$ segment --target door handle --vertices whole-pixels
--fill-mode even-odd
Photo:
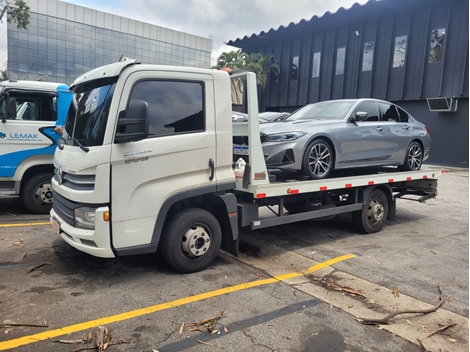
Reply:
[[[411,127],[407,125],[405,126],[401,129],[407,130],[411,129],[409,128]]]
[[[384,128],[382,126],[378,126],[376,129],[377,131],[382,132],[383,132]]]
[[[209,179],[211,182],[214,178],[215,164],[213,159],[211,158],[210,157],[209,162],[210,174]]]

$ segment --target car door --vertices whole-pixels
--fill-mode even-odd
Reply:
[[[359,166],[379,165],[390,156],[387,155],[387,136],[386,131],[381,120],[377,105],[375,101],[364,101],[359,104],[354,111],[347,125],[347,140],[345,151],[346,154],[342,163],[344,167]],[[366,112],[368,116],[366,120],[362,121],[356,120],[352,121],[355,117],[357,112]]]
[[[216,160],[216,147],[214,102],[209,98],[214,96],[212,79],[210,75],[197,73],[154,71],[141,71],[131,74],[127,79],[119,106],[119,111],[126,110],[131,100],[143,100],[149,105],[149,137],[136,142],[113,144],[111,160],[112,175],[111,180],[112,202],[112,239],[114,248],[119,249],[153,243],[153,232],[159,211],[167,199],[183,194],[192,194],[202,189],[215,191],[216,177],[211,177],[210,160]]]
[[[390,161],[396,163],[403,163],[407,148],[410,142],[412,134],[412,128],[410,122],[409,115],[402,109],[390,103],[380,102],[378,104],[382,116],[383,124],[387,134],[387,148],[389,149],[388,153],[390,154]]]

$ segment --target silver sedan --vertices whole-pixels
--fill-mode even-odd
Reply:
[[[431,138],[427,127],[419,122],[403,109],[390,102],[373,99],[352,99],[327,101],[308,105],[298,110],[283,122],[261,124],[260,128],[264,155],[268,168],[295,172],[301,171],[312,179],[322,179],[327,177],[332,170],[339,169],[379,166],[396,166],[405,171],[419,170],[423,162],[429,157],[431,142]]]

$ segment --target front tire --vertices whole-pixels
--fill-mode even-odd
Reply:
[[[352,212],[352,220],[355,227],[361,232],[367,234],[375,233],[381,231],[388,217],[389,207],[388,199],[385,193],[382,190],[376,189],[370,193],[366,202],[362,210]]]
[[[421,168],[423,160],[423,149],[421,146],[421,144],[414,140],[408,147],[406,153],[404,164],[400,168],[401,170],[406,171],[417,171]]]
[[[323,139],[315,139],[310,143],[306,149],[303,159],[303,172],[313,180],[324,179],[328,177],[333,168],[334,163],[334,159],[333,150],[329,143]]]
[[[179,272],[188,273],[196,272],[207,268],[217,256],[221,245],[222,235],[220,226],[216,218],[209,212],[201,209],[192,208],[185,209],[175,214],[165,226],[160,244],[162,255],[168,265]]]
[[[49,213],[52,206],[52,185],[51,180],[53,176],[53,173],[42,173],[29,178],[23,186],[21,192],[21,196],[22,200],[25,205],[32,213],[41,214],[45,214]]]

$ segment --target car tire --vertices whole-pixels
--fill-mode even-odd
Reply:
[[[423,149],[420,143],[414,140],[408,147],[406,152],[405,159],[403,164],[400,168],[400,170],[407,171],[417,171],[421,168],[423,161]]]
[[[375,233],[381,231],[388,217],[389,209],[389,203],[386,195],[381,189],[374,189],[369,195],[365,204],[364,205],[362,210],[352,212],[352,220],[356,229],[362,233],[367,234]]]
[[[21,192],[21,197],[24,204],[32,213],[41,214],[46,214],[50,212],[52,205],[52,184],[51,180],[53,176],[53,173],[46,172],[34,176],[28,179],[22,187]]]
[[[302,169],[303,173],[309,177],[314,180],[320,179],[324,179],[328,177],[332,170],[334,165],[334,158],[333,149],[329,143],[323,139],[319,138],[312,141],[307,147],[304,154],[303,158]]]
[[[176,213],[166,225],[160,243],[162,256],[168,264],[174,269],[183,273],[190,273],[199,271],[208,267],[217,256],[221,246],[222,236],[222,232],[218,221],[212,214],[205,210],[194,208],[189,208]]]

